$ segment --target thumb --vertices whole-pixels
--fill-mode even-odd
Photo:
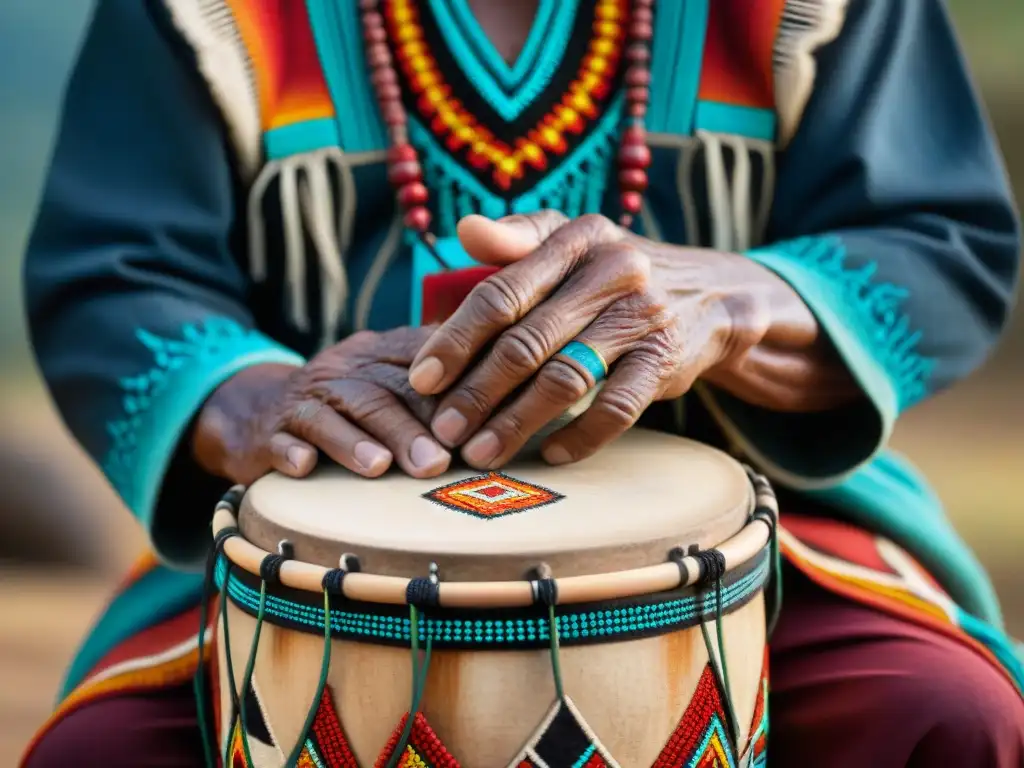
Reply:
[[[538,248],[549,236],[569,220],[561,213],[552,209],[532,214],[508,216],[497,220],[491,220],[479,215],[470,215],[460,220],[457,227],[457,234],[462,245],[468,254],[478,262],[493,266],[504,266],[521,260]]]

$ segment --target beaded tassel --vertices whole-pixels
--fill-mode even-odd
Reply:
[[[626,53],[627,65],[625,76],[627,125],[621,138],[618,157],[621,212],[620,223],[624,228],[631,226],[634,216],[640,212],[648,180],[647,170],[651,163],[651,154],[646,138],[645,118],[650,98],[650,43],[653,36],[653,0],[634,0],[630,21],[629,42]]]
[[[387,128],[391,145],[388,154],[388,179],[395,189],[398,204],[404,212],[404,225],[422,237],[428,237],[432,216],[428,207],[429,192],[425,185],[417,151],[408,140],[407,117],[401,98],[401,89],[387,42],[385,19],[380,9],[382,0],[360,0],[367,63],[381,114]],[[650,45],[653,35],[653,0],[634,0],[631,12],[626,56],[628,65],[625,75],[626,97],[626,124],[621,138],[618,156],[621,214],[619,223],[628,228],[642,207],[643,194],[648,184],[647,170],[651,162],[651,153],[646,141],[645,117],[650,98]]]

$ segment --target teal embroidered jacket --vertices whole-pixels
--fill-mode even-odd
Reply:
[[[269,178],[263,198],[254,196],[197,54],[162,3],[152,0],[100,0],[69,86],[59,138],[24,268],[32,342],[45,379],[70,430],[104,471],[168,563],[114,602],[71,669],[70,686],[117,640],[197,599],[199,577],[191,570],[208,546],[208,519],[223,484],[202,474],[180,445],[198,408],[213,388],[243,367],[266,361],[299,363],[327,339],[349,333],[356,324],[380,329],[409,322],[415,256],[403,246],[380,153],[327,179],[340,209],[351,208],[343,256],[351,291],[326,298],[338,272],[274,192],[285,181]],[[973,371],[996,341],[1009,312],[1018,269],[1019,230],[1002,164],[940,1],[861,0],[850,4],[839,37],[817,51],[813,88],[791,140],[775,147],[742,121],[673,134],[669,110],[686,96],[671,78],[700,63],[681,54],[676,70],[658,63],[675,44],[667,16],[656,27],[651,126],[655,157],[641,230],[671,242],[711,244],[743,223],[738,210],[770,193],[770,215],[744,250],[792,284],[816,314],[865,392],[863,403],[823,416],[784,415],[760,410],[718,393],[710,409],[779,484],[816,499],[821,509],[882,533],[911,550],[969,613],[999,628],[999,607],[984,572],[947,522],[937,499],[909,464],[884,449],[898,414]],[[593,160],[604,151],[598,123],[564,161],[584,170],[581,183],[603,189],[610,169]],[[425,168],[452,169],[454,161],[420,129]],[[564,202],[571,215],[606,207],[603,195],[582,194]],[[377,121],[352,104],[335,104],[340,121]],[[462,210],[437,211],[442,230]],[[486,111],[485,98],[466,93],[466,102]],[[460,205],[473,205],[467,186],[455,194]]]

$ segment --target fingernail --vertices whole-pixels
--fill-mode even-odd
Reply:
[[[486,466],[495,460],[501,451],[501,445],[496,434],[488,429],[474,436],[466,445],[463,450],[463,456],[468,463],[478,466]]]
[[[302,471],[313,458],[313,452],[309,449],[304,447],[293,445],[286,450],[286,459],[291,466],[298,470]]]
[[[410,461],[417,469],[433,469],[450,461],[450,454],[430,438],[421,435],[413,440],[410,450]]]
[[[552,465],[560,465],[572,462],[572,457],[566,448],[561,445],[556,443],[549,446],[542,450],[542,455],[546,462]]]
[[[357,463],[366,470],[370,472],[383,472],[392,459],[390,452],[383,448],[367,441],[362,441],[357,443],[354,449],[354,457]]]
[[[434,394],[434,390],[441,382],[444,376],[444,367],[438,358],[432,356],[426,358],[415,366],[409,373],[409,380],[414,389],[423,394]]]
[[[460,412],[453,408],[449,408],[436,417],[432,424],[432,430],[436,437],[449,446],[456,444],[462,436],[468,424],[468,420]]]

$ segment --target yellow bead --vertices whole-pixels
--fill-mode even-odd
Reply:
[[[602,38],[592,41],[590,48],[593,53],[600,56],[608,56],[614,53],[617,46],[613,41]]]
[[[580,79],[580,84],[582,89],[588,92],[595,90],[602,82],[603,78],[598,74],[591,72],[585,72]]]
[[[544,158],[544,154],[540,147],[531,142],[527,142],[520,147],[520,151],[525,159],[532,161],[538,161]]]
[[[476,133],[474,129],[467,125],[463,124],[457,127],[454,131],[454,135],[460,140],[467,143],[471,143],[476,137]]]
[[[432,65],[430,57],[423,55],[410,57],[409,64],[413,71],[419,73],[432,69]]]
[[[424,94],[425,97],[429,103],[436,106],[445,99],[444,91],[439,87],[433,86],[425,89]]]
[[[499,170],[511,176],[518,176],[521,172],[522,167],[520,161],[513,157],[509,156],[506,156],[497,163]]]
[[[571,95],[569,100],[572,108],[585,114],[589,114],[593,112],[595,108],[594,104],[590,97],[585,92],[577,91]]]
[[[616,21],[620,19],[622,15],[621,11],[616,2],[601,2],[596,9],[596,16],[600,19],[608,21]]]
[[[425,43],[421,40],[408,41],[402,45],[402,53],[407,57],[411,57],[424,54],[427,51]]]
[[[620,27],[618,24],[611,22],[597,22],[595,25],[595,31],[599,37],[612,38],[617,38],[620,33]]]
[[[599,56],[590,56],[588,65],[591,71],[601,74],[606,74],[609,68],[609,63],[606,58]]]
[[[422,39],[422,33],[420,29],[417,25],[407,25],[400,28],[397,33],[397,39],[401,42],[413,41]]]

